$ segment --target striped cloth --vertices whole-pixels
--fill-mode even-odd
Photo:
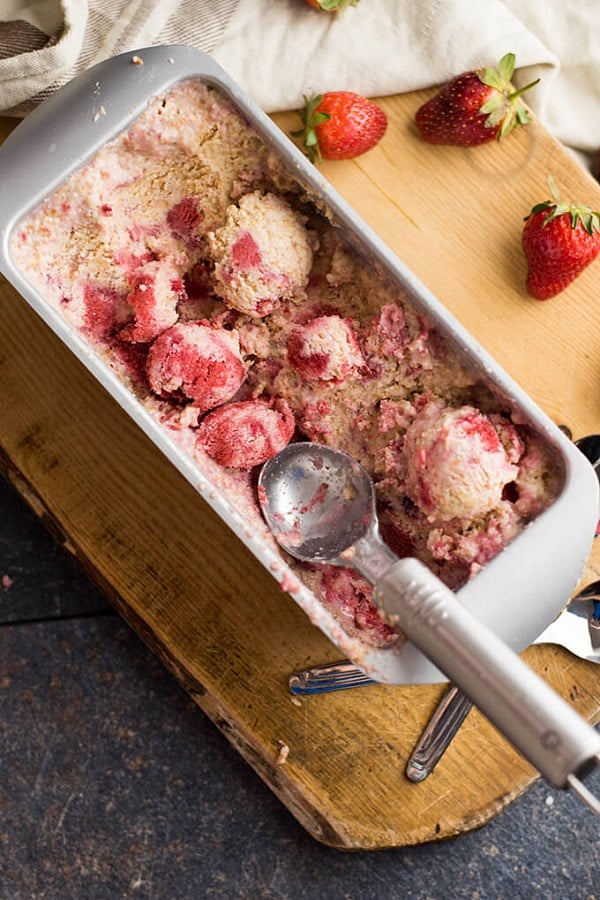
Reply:
[[[191,44],[209,53],[218,45],[239,0],[86,0],[35,0],[28,2],[13,0],[0,0],[0,107],[6,114],[23,115],[80,72],[105,58],[140,47],[159,44]]]

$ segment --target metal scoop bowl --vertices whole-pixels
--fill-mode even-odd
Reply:
[[[372,478],[354,458],[322,445],[308,442],[291,444],[264,465],[259,476],[258,495],[265,520],[282,548],[300,561],[353,567],[374,586],[373,600],[383,620],[401,631],[459,687],[552,785],[572,789],[600,816],[600,802],[581,780],[600,763],[600,735],[559,696],[496,635],[463,606],[452,591],[415,558],[399,559],[380,539]]]

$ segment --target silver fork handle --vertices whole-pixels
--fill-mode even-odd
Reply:
[[[413,751],[405,769],[407,778],[413,782],[420,782],[426,779],[440,760],[467,716],[473,705],[469,698],[456,686],[451,686],[436,709]],[[600,815],[600,801],[574,773],[569,773],[566,779],[567,784],[596,815]],[[600,764],[600,752],[589,760],[589,767]]]
[[[406,767],[406,777],[413,782],[421,782],[429,776],[449,746],[473,705],[469,698],[456,686],[451,686],[442,699],[428,723],[414,749]]]
[[[293,695],[308,694],[316,694],[373,684],[377,683],[362,672],[357,666],[348,660],[342,660],[335,662],[316,666],[292,672],[289,678],[289,690]]]

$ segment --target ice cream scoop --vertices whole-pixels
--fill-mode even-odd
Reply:
[[[556,787],[572,789],[599,815],[600,803],[577,776],[587,774],[600,760],[600,735],[490,630],[461,605],[452,591],[415,558],[398,559],[379,537],[373,482],[361,465],[344,453],[313,443],[296,443],[289,445],[262,467],[258,485],[259,500],[267,523],[283,549],[302,561],[354,567],[374,585],[374,602],[385,621],[399,629],[455,683],[459,686],[535,767]]]
[[[172,326],[158,336],[149,349],[146,365],[147,376],[152,390],[160,396],[180,395],[184,398],[191,399],[202,413],[232,398],[242,384],[246,374],[246,368],[241,354],[237,333],[202,322],[184,322]]]
[[[505,486],[516,480],[518,470],[513,458],[518,458],[518,452],[514,445],[519,441],[514,427],[507,422],[502,423],[506,432],[510,427],[513,435],[512,445],[506,448],[494,423],[480,411],[471,406],[455,408],[432,402],[422,410],[407,430],[403,450],[406,468],[406,490],[409,497],[432,519],[448,520],[455,517],[473,519],[487,514],[500,504]]]
[[[305,227],[303,218],[282,198],[272,193],[263,194],[255,191],[242,196],[238,204],[227,208],[225,225],[207,235],[209,254],[214,264],[213,285],[216,292],[230,308],[261,318],[277,308],[282,299],[291,297],[305,286],[313,261],[313,240]]]
[[[292,332],[287,344],[288,359],[295,370],[306,380],[339,383],[346,379],[364,363],[356,337],[349,323],[338,315],[319,316]]]
[[[264,462],[275,455],[289,443],[295,428],[295,423],[292,411],[286,401],[280,400],[272,404],[258,399],[227,404],[210,412],[203,418],[197,431],[196,445],[221,465],[241,469],[249,469]]]

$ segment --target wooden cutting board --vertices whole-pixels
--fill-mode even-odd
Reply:
[[[477,711],[472,712],[438,770],[422,785],[410,784],[403,775],[408,754],[444,691],[444,686],[371,687],[294,701],[286,690],[290,670],[338,658],[339,654],[183,479],[7,283],[0,280],[0,465],[40,516],[105,591],[122,614],[305,828],[318,840],[340,848],[363,849],[411,845],[449,837],[482,825],[526,789],[538,775]],[[586,271],[566,293],[544,304],[532,300],[523,292],[525,269],[520,246],[521,221],[534,203],[547,197],[546,176],[552,172],[564,195],[600,207],[600,188],[536,122],[504,142],[469,150],[425,146],[412,128],[413,113],[430,91],[381,100],[389,118],[389,131],[377,149],[353,162],[323,164],[322,172],[557,423],[569,426],[574,437],[600,430],[600,261]],[[556,647],[533,647],[524,654],[529,662],[591,722],[600,718],[599,670]],[[600,574],[600,548],[596,546],[582,583]],[[299,123],[293,113],[274,117],[287,132]],[[0,121],[4,137],[15,122]]]

